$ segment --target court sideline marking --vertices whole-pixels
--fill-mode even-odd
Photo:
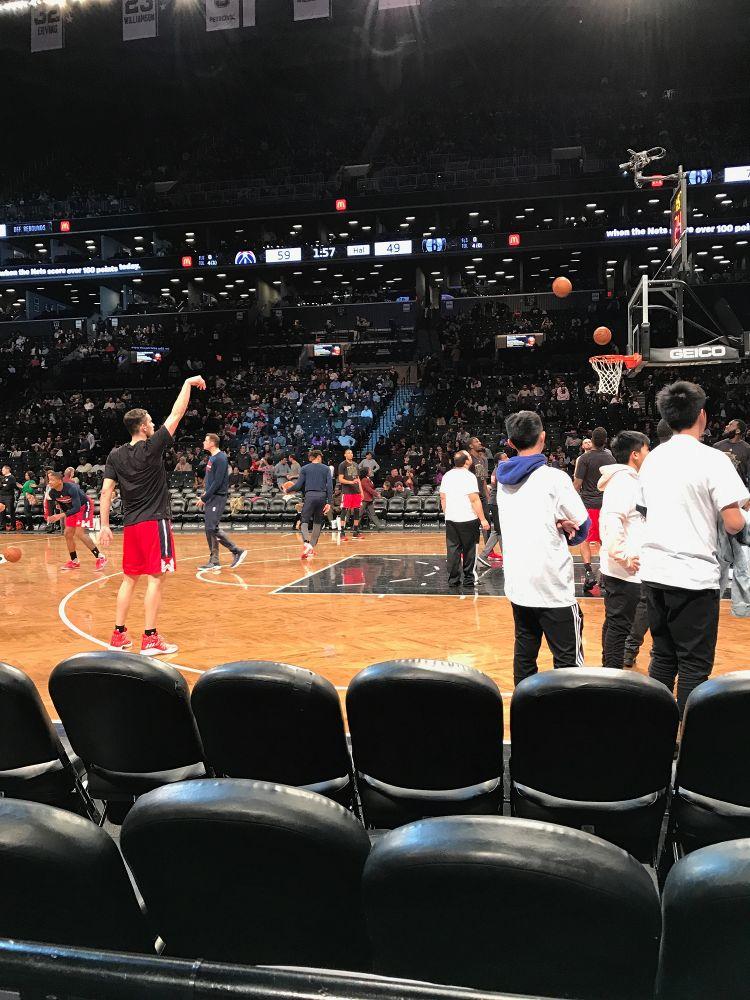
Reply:
[[[75,588],[62,598],[58,606],[58,616],[67,628],[82,638],[105,649],[109,649],[109,643],[97,638],[81,629],[72,622],[67,613],[67,605],[71,598],[92,585],[123,575],[122,570],[89,580]],[[177,669],[198,675],[202,675],[206,671],[182,665],[166,659],[162,662],[167,662]],[[195,561],[205,558],[205,555],[188,557],[181,560],[182,562]],[[280,546],[273,546],[271,551],[277,551]]]

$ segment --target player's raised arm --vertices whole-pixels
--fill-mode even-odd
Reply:
[[[185,381],[176,399],[171,412],[164,424],[170,435],[174,436],[175,432],[187,409],[190,399],[192,388],[194,387],[202,390],[206,390],[206,383],[202,376],[193,376]]]

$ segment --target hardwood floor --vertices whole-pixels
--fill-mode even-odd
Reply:
[[[513,621],[507,599],[485,592],[501,590],[502,575],[496,570],[474,597],[436,593],[443,568],[444,534],[414,531],[363,535],[363,539],[341,543],[325,533],[312,564],[299,561],[300,545],[293,533],[276,532],[236,534],[236,542],[249,550],[248,558],[236,572],[197,573],[197,566],[208,554],[202,533],[177,533],[178,572],[166,582],[160,625],[166,637],[180,646],[178,654],[164,659],[180,667],[191,684],[204,669],[237,659],[277,659],[308,668],[329,678],[343,692],[352,676],[368,664],[396,657],[424,657],[457,661],[477,668],[492,676],[508,699],[512,691]],[[2,542],[22,547],[21,562],[0,564],[0,659],[24,669],[34,680],[51,714],[56,717],[47,693],[48,673],[59,661],[75,653],[106,647],[113,625],[115,594],[120,581],[121,536],[116,536],[106,571],[96,574],[89,552],[80,553],[81,569],[69,573],[60,570],[67,556],[61,537],[9,535]],[[715,674],[744,668],[750,637],[750,621],[731,618],[728,601],[722,602]],[[602,600],[583,598],[585,662],[594,665],[601,663]],[[128,625],[135,638],[139,638],[143,622],[138,590]],[[543,644],[539,667],[551,668],[550,654]],[[649,645],[648,636],[638,666],[645,670]],[[320,573],[338,562],[334,570]]]

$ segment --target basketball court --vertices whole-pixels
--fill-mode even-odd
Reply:
[[[343,543],[327,534],[322,537],[315,557],[309,564],[299,560],[300,543],[293,533],[273,532],[235,534],[236,541],[249,550],[248,558],[237,571],[201,572],[196,568],[208,556],[203,534],[184,532],[176,536],[178,572],[166,582],[161,620],[166,637],[180,646],[178,654],[163,659],[179,667],[191,685],[201,673],[214,665],[241,659],[279,660],[310,669],[328,678],[342,694],[351,678],[366,665],[391,658],[416,657],[450,660],[475,667],[494,677],[507,700],[513,692],[513,620],[509,602],[503,595],[503,571],[486,570],[475,593],[448,593],[442,532],[400,532],[366,535],[360,540]],[[47,692],[47,679],[52,668],[65,657],[106,647],[112,629],[116,591],[120,581],[121,535],[116,535],[109,564],[103,573],[95,573],[92,558],[83,558],[80,571],[60,571],[67,555],[61,536],[16,537],[12,539],[24,552],[20,562],[0,564],[0,600],[3,610],[3,649],[6,660],[32,676],[50,713],[55,714]],[[728,599],[722,601],[715,674],[743,668],[750,639],[750,620],[732,618]],[[577,590],[585,621],[583,638],[586,664],[601,665],[602,599],[581,596],[582,566],[576,565]],[[129,628],[138,637],[142,627],[142,612],[136,600]],[[648,635],[636,667],[644,672],[648,665]],[[540,654],[540,669],[551,669],[551,658],[545,643]]]

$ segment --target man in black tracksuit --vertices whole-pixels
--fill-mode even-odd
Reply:
[[[323,517],[330,509],[333,496],[333,478],[330,468],[322,463],[323,455],[320,450],[316,449],[309,452],[310,462],[302,467],[298,479],[294,482],[283,483],[284,492],[304,491],[304,502],[300,516],[302,537],[304,544],[301,558],[306,559],[312,556],[321,532]]]
[[[15,529],[15,494],[18,489],[18,485],[11,471],[10,466],[4,465],[0,471],[0,505],[2,505],[2,509],[0,509],[0,531],[6,531],[6,524],[9,529]]]
[[[204,507],[205,531],[209,546],[210,556],[208,563],[202,565],[198,569],[216,571],[220,569],[219,550],[220,544],[228,548],[234,557],[229,567],[234,569],[243,562],[247,554],[246,550],[239,549],[219,527],[221,518],[225,509],[228,497],[229,465],[227,455],[219,449],[219,436],[210,432],[205,437],[203,447],[209,454],[204,482],[204,491],[197,504]]]

